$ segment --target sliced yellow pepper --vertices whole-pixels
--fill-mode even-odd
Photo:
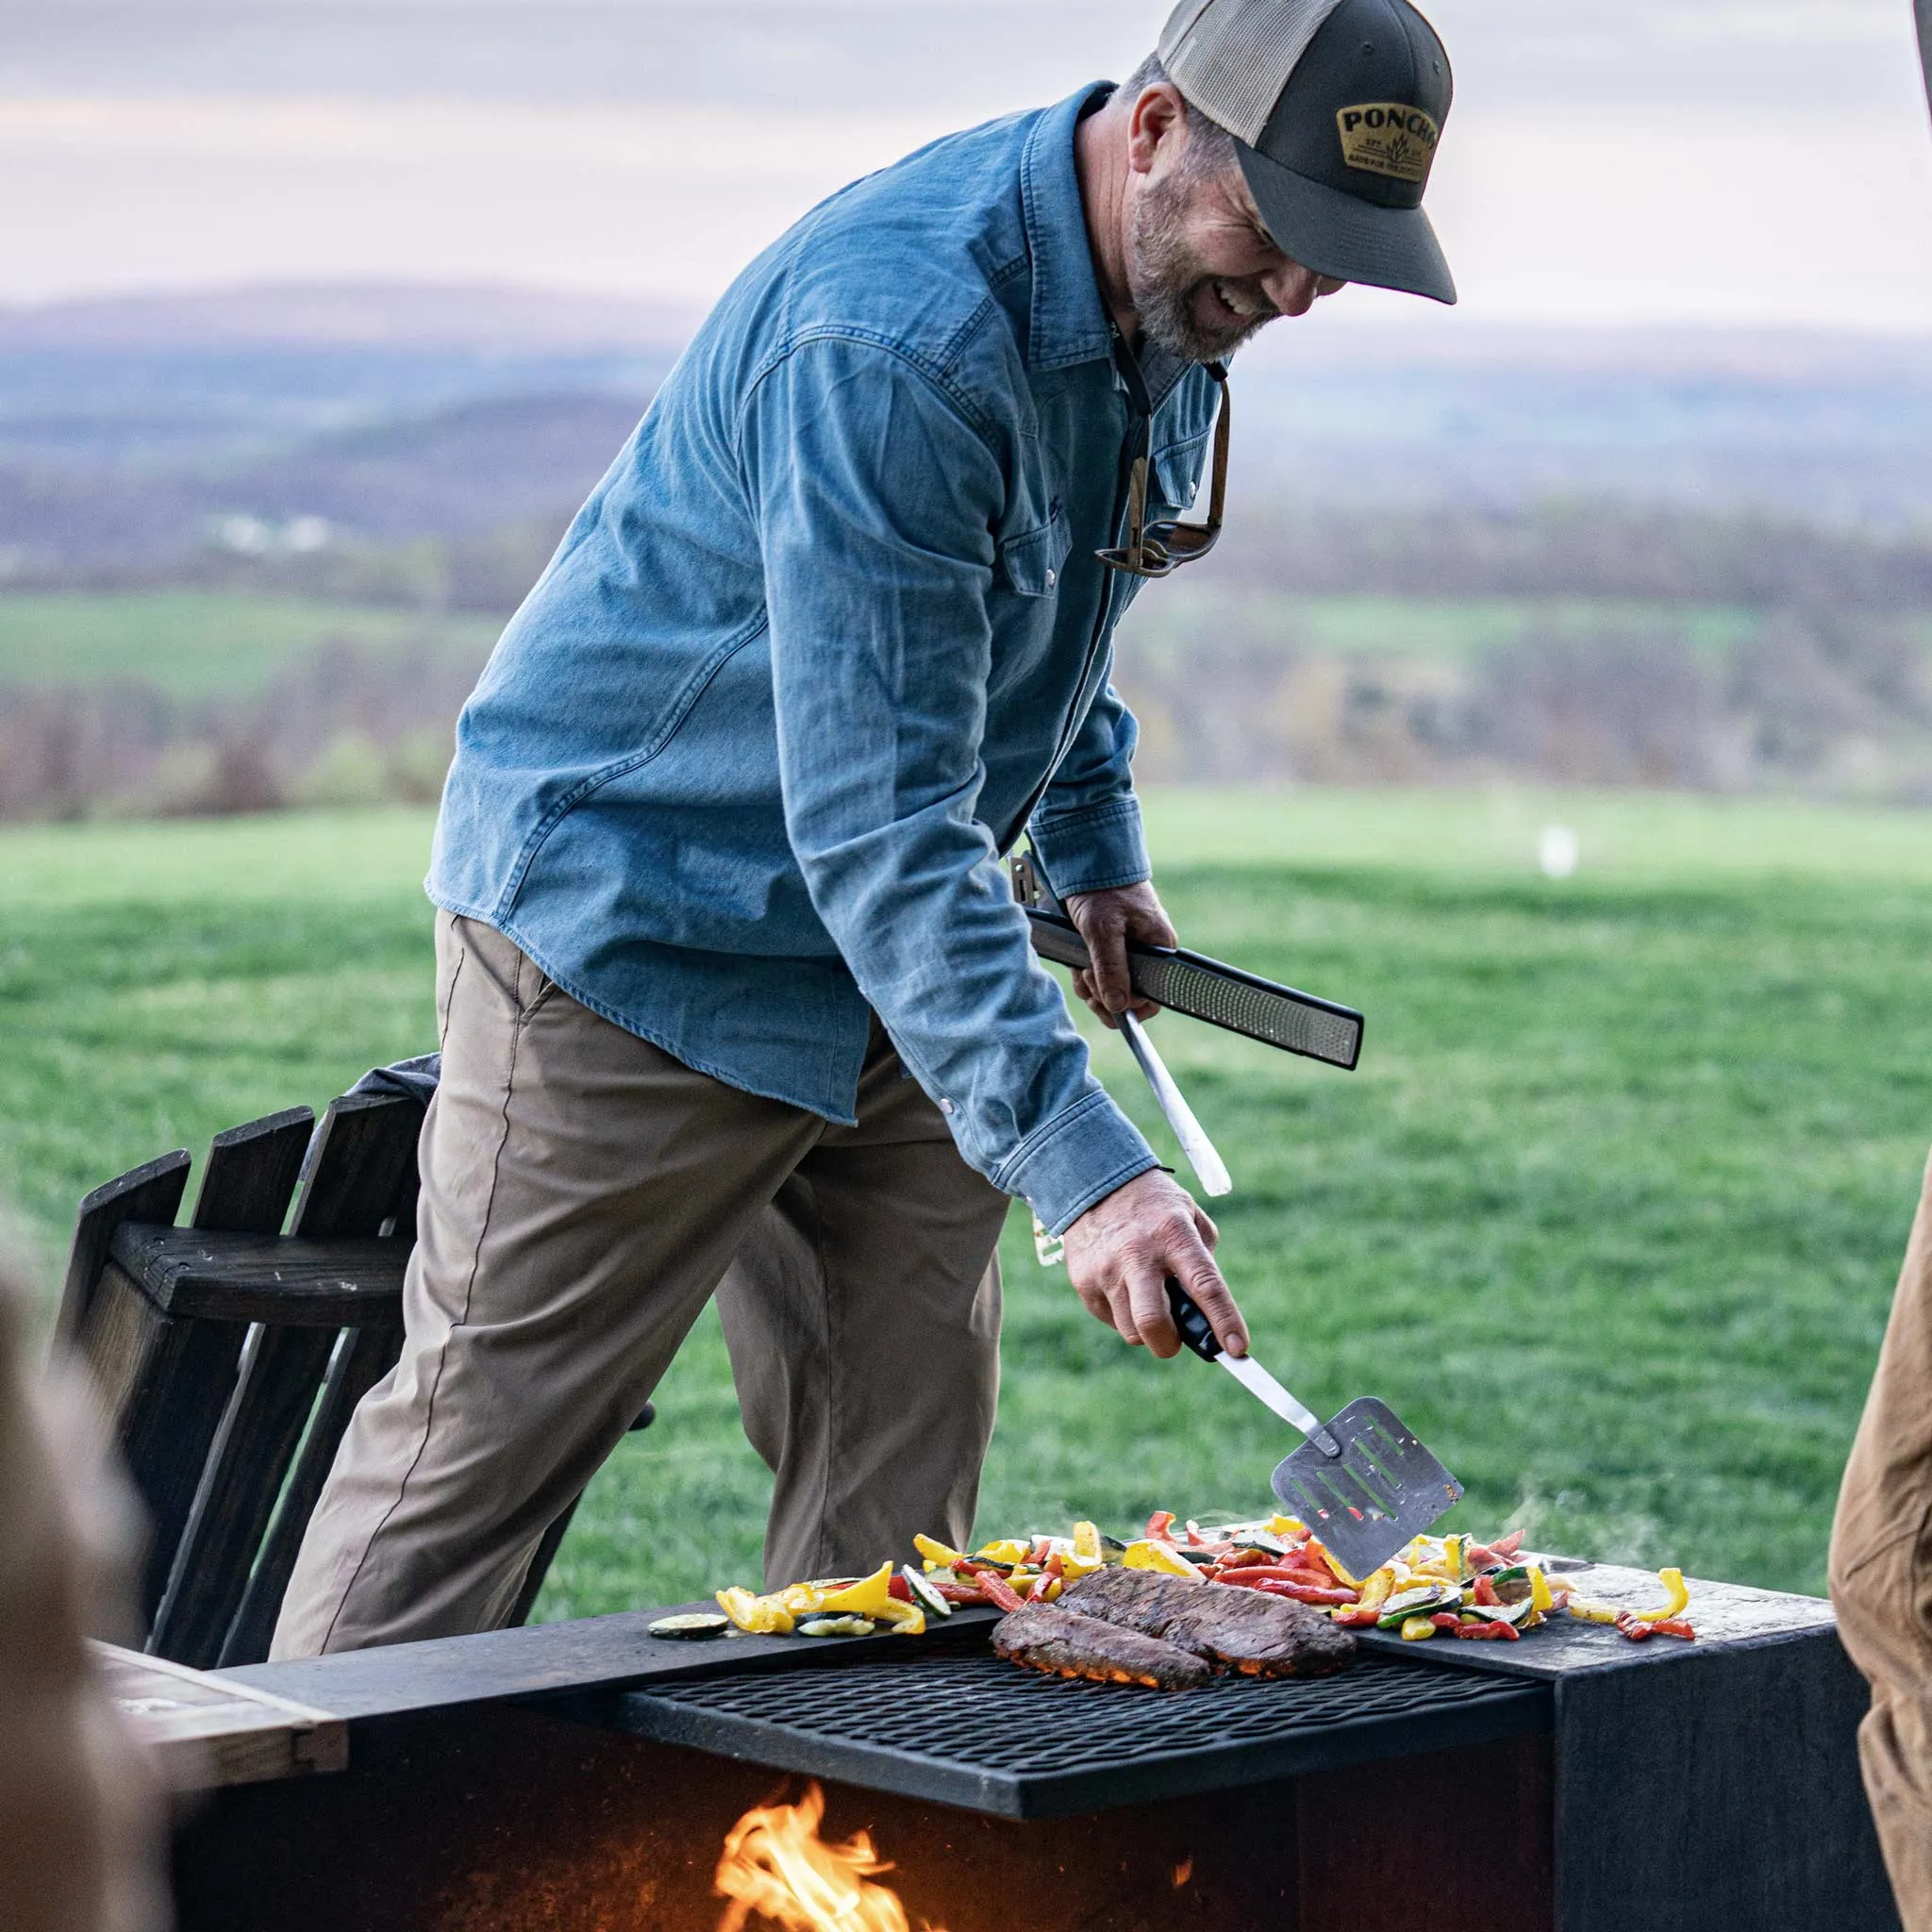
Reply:
[[[739,1586],[715,1592],[719,1606],[736,1625],[753,1634],[789,1635],[793,1627],[793,1618],[776,1598],[759,1596]]]
[[[1531,1601],[1534,1608],[1538,1613],[1549,1611],[1554,1606],[1555,1599],[1548,1581],[1541,1566],[1530,1565],[1528,1571],[1531,1587]]]
[[[886,1608],[873,1613],[875,1619],[889,1625],[891,1635],[915,1636],[924,1634],[926,1628],[924,1613],[919,1606],[906,1603],[894,1598],[888,1598]]]
[[[965,1553],[955,1550],[934,1539],[919,1534],[914,1537],[915,1549],[924,1559],[926,1570],[948,1569],[966,1559]]]
[[[1434,1638],[1436,1627],[1430,1615],[1416,1614],[1405,1619],[1400,1627],[1400,1640],[1407,1643]]]
[[[1617,1606],[1572,1594],[1566,1603],[1567,1614],[1574,1619],[1594,1624],[1614,1624],[1622,1612]]]
[[[1141,1540],[1128,1544],[1123,1560],[1124,1568],[1148,1570],[1200,1580],[1200,1574],[1195,1567],[1178,1555],[1171,1546],[1149,1540]]]
[[[1073,1555],[1075,1560],[1083,1564],[1101,1565],[1104,1560],[1104,1551],[1097,1526],[1093,1522],[1083,1521],[1075,1524],[1073,1541]]]
[[[1307,1526],[1299,1519],[1277,1512],[1267,1520],[1265,1527],[1268,1532],[1277,1537],[1284,1537],[1304,1534]]]
[[[1032,1541],[1006,1539],[988,1543],[976,1553],[979,1557],[1005,1565],[1018,1565],[1029,1559],[1032,1549]]]
[[[1352,1574],[1318,1539],[1310,1537],[1308,1547],[1319,1555],[1344,1586],[1359,1590],[1362,1586],[1362,1580]]]
[[[1444,1539],[1444,1560],[1451,1580],[1460,1580],[1464,1557],[1465,1539],[1459,1535],[1452,1535]]]
[[[888,1559],[876,1573],[843,1589],[826,1593],[820,1607],[827,1614],[852,1614],[875,1618],[886,1618],[891,1614],[886,1606],[897,1606],[891,1594],[891,1584],[895,1566]]]
[[[1663,1606],[1635,1612],[1638,1622],[1652,1623],[1676,1618],[1688,1607],[1690,1593],[1680,1568],[1671,1567],[1659,1572],[1659,1580],[1669,1593],[1669,1601]]]
[[[1393,1591],[1395,1580],[1393,1570],[1386,1565],[1372,1574],[1362,1584],[1360,1600],[1355,1607],[1361,1611],[1374,1609],[1386,1603]]]

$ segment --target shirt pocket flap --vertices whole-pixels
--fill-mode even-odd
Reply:
[[[1177,512],[1192,508],[1200,490],[1208,441],[1207,433],[1190,440],[1171,442],[1153,453],[1154,489],[1163,506]]]
[[[1065,515],[1057,508],[1047,522],[1036,528],[1008,539],[1000,545],[998,555],[999,570],[1012,590],[1024,596],[1047,596],[1056,593],[1072,541]]]

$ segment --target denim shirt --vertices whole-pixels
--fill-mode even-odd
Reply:
[[[1137,582],[1102,568],[1093,551],[1120,540],[1130,414],[1090,254],[1073,157],[1075,125],[1106,92],[1092,87],[1057,106],[946,138],[832,196],[742,273],[704,325],[504,635],[460,719],[427,888],[439,906],[495,925],[583,1006],[721,1080],[850,1124],[874,1009],[907,1067],[940,1105],[966,1160],[1058,1230],[1157,1158],[1095,1080],[1057,984],[1035,959],[999,860],[1025,829],[1061,894],[1135,883],[1149,874],[1129,767],[1136,725],[1108,682],[1111,632]],[[1154,488],[1165,513],[1192,502],[1216,395],[1202,369],[1150,356]]]

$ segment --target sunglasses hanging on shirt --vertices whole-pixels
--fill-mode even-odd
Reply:
[[[1181,565],[1205,557],[1217,542],[1224,518],[1230,434],[1230,398],[1226,366],[1217,360],[1204,365],[1220,391],[1208,515],[1206,524],[1174,519],[1146,520],[1152,412],[1148,391],[1137,359],[1116,330],[1114,341],[1116,358],[1139,419],[1139,446],[1129,476],[1126,544],[1095,552],[1108,568],[1145,578],[1163,579]]]

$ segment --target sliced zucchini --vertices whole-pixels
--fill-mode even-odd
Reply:
[[[901,1574],[910,1591],[913,1602],[930,1616],[944,1617],[951,1616],[953,1606],[928,1580],[925,1574],[909,1564],[902,1565]]]
[[[1398,1630],[1407,1617],[1461,1607],[1461,1591],[1457,1585],[1445,1583],[1412,1588],[1391,1597],[1383,1606],[1378,1621],[1378,1628]]]
[[[732,1626],[729,1618],[713,1613],[681,1613],[654,1620],[647,1627],[649,1636],[664,1640],[695,1641],[715,1639],[724,1636]]]
[[[817,1638],[866,1637],[876,1633],[877,1624],[868,1618],[853,1615],[812,1618],[796,1625],[798,1634]]]

